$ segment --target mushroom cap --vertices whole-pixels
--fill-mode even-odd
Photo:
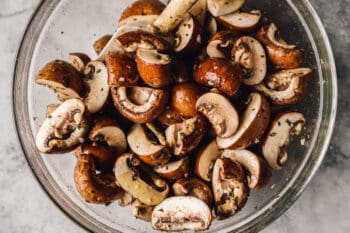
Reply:
[[[202,30],[200,25],[192,15],[188,15],[180,24],[176,32],[175,33],[175,39],[176,43],[174,49],[176,53],[179,53],[183,55],[187,55],[196,54],[202,43]]]
[[[217,17],[217,19],[220,23],[226,27],[231,30],[244,31],[250,31],[256,28],[257,24],[258,25],[262,15],[260,10],[253,10],[249,12],[246,12],[236,11],[226,15],[224,15]]]
[[[147,15],[160,15],[166,6],[160,1],[156,0],[137,0],[132,4],[125,9],[122,14],[119,20],[119,23],[126,19],[127,18],[132,16]]]
[[[173,77],[173,81],[178,84],[189,82],[192,78],[192,74],[190,74],[190,68],[182,59],[178,58],[173,58],[172,71]]]
[[[171,161],[163,165],[158,166],[154,168],[154,171],[160,175],[161,176],[169,180],[177,180],[181,178],[186,177],[189,175],[189,161],[188,157],[185,157],[175,161]]]
[[[207,46],[206,51],[209,57],[216,58],[225,58],[230,59],[231,57],[231,51],[233,46],[239,35],[237,32],[229,30],[223,30],[225,31],[220,31],[215,33],[211,39],[209,41]]]
[[[94,163],[96,167],[97,170],[104,171],[112,171],[117,154],[113,152],[112,148],[108,146],[104,145],[95,145],[92,143],[85,143],[81,145],[79,149],[79,153],[85,154],[93,157]]]
[[[173,124],[180,123],[183,121],[183,118],[180,113],[176,111],[172,108],[168,106],[157,118],[158,122],[164,127],[167,127]]]
[[[211,143],[207,144],[204,145],[199,151],[196,156],[195,171],[196,175],[205,181],[210,182],[212,178],[212,171],[215,161],[219,156],[219,149],[217,145],[215,140],[214,139]]]
[[[70,53],[69,56],[69,58],[71,65],[75,67],[78,71],[82,73],[83,72],[85,67],[91,60],[89,56],[83,53]]]
[[[95,41],[93,45],[94,51],[95,49],[96,54],[100,54],[110,40],[111,40],[112,36],[113,35],[108,34],[106,35],[104,35]]]
[[[207,8],[207,0],[198,0],[192,7],[189,11],[189,14],[193,16],[196,21],[202,26],[205,24]]]
[[[211,14],[216,17],[219,16],[225,15],[236,11],[245,3],[245,0],[208,0],[207,3],[208,9]]]

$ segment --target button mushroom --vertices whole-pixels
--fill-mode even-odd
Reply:
[[[308,80],[312,73],[312,70],[309,68],[298,68],[294,69],[282,70],[267,77],[264,82],[254,87],[255,89],[259,91],[272,100],[273,103],[277,105],[288,105],[297,103],[303,98],[307,91],[308,84]]]
[[[199,151],[196,156],[195,169],[195,174],[203,180],[209,182],[211,181],[212,177],[212,171],[215,161],[219,156],[219,149],[217,145],[215,140],[210,143],[206,145],[203,146]]]
[[[202,26],[205,24],[207,9],[207,0],[197,0],[197,1],[192,7],[189,11],[189,14],[193,16],[196,21]]]
[[[271,126],[263,143],[262,152],[265,158],[271,167],[276,170],[280,170],[284,166],[288,159],[287,148],[292,136],[300,134],[305,123],[305,119],[302,113],[295,112],[287,112],[279,115],[273,122]]]
[[[139,200],[143,203],[147,205],[156,205],[163,201],[167,197],[169,190],[169,186],[165,181],[161,179],[153,172],[130,153],[127,153],[122,155],[117,159],[114,167],[114,171],[117,183],[127,192],[128,192],[134,197]]]
[[[219,16],[225,15],[236,11],[245,3],[245,0],[208,0],[208,9],[211,14],[216,17]]]
[[[199,231],[204,230],[208,228],[210,224],[212,219],[211,212],[209,208],[206,203],[199,199],[194,197],[188,196],[178,196],[176,197],[171,197],[166,199],[161,203],[154,208],[152,215],[152,224],[153,228],[157,230],[168,231],[179,231],[190,230]]]
[[[158,116],[164,110],[167,103],[168,97],[168,93],[163,90],[144,87],[129,87],[131,88],[123,87],[117,88],[111,88],[111,92],[114,105],[119,112],[125,117],[131,121],[137,123],[141,123],[150,122]],[[138,90],[138,93],[144,97],[141,102],[137,101],[128,94],[131,93],[135,90]]]
[[[165,111],[162,112],[157,118],[158,121],[163,127],[167,127],[173,124],[180,123],[183,121],[183,118],[180,113],[176,111],[172,108],[168,106]]]
[[[262,15],[260,11],[261,10],[253,10],[249,12],[247,12],[235,11],[235,12],[217,17],[217,20],[226,27],[231,30],[244,31],[250,31],[256,28],[257,24],[258,25]]]
[[[215,204],[216,208],[215,210],[217,215],[220,219],[224,219],[233,215],[242,208],[245,204],[248,198],[249,194],[249,189],[246,183],[244,171],[241,165],[229,159],[225,158],[220,158],[216,160],[213,170],[212,185],[214,197]]]
[[[173,81],[178,84],[189,82],[192,78],[192,74],[190,74],[190,69],[188,66],[182,59],[178,58],[174,58],[173,60],[172,71],[173,77]]]
[[[270,178],[271,174],[267,165],[264,160],[252,152],[247,150],[224,150],[221,156],[224,158],[228,158],[239,163],[240,164],[245,168],[248,173],[247,177],[247,181],[249,188],[254,189],[259,189],[265,186],[268,182]]]
[[[84,136],[88,129],[88,120],[86,116],[86,109],[82,101],[78,99],[71,99],[64,102],[46,118],[40,127],[36,136],[36,145],[39,150],[44,153],[60,153],[67,152],[72,150],[84,141]]]
[[[230,137],[235,133],[238,128],[239,123],[239,119],[238,114],[235,108],[227,98],[222,95],[214,93],[208,92],[199,98],[196,103],[196,107],[197,111],[201,112],[210,122],[215,131],[217,136],[224,138]]]
[[[189,160],[187,156],[176,161],[171,161],[163,165],[158,166],[154,168],[154,171],[160,175],[161,176],[169,180],[177,180],[181,178],[187,177],[189,174]]]
[[[132,212],[135,217],[139,219],[141,219],[148,222],[151,222],[152,214],[154,207],[154,206],[147,205],[139,201],[140,200],[135,200],[132,204]]]
[[[304,61],[304,53],[303,49],[299,48],[295,45],[291,45],[286,43],[282,38],[275,24],[271,23],[263,27],[257,32],[257,39],[263,43],[266,47],[269,58],[273,64],[281,68],[290,69],[299,67]]]
[[[143,125],[139,124],[135,124],[131,129],[127,137],[127,140],[131,150],[145,163],[151,165],[159,165],[164,164],[170,159],[171,155],[166,145],[166,140],[162,132],[157,129],[152,123],[147,123]]]
[[[83,53],[70,53],[69,56],[69,58],[71,65],[75,67],[78,71],[82,73],[83,72],[85,67],[91,60],[89,56]]]
[[[234,61],[240,64],[244,71],[242,82],[247,85],[255,85],[261,83],[264,79],[266,75],[267,69],[267,64],[265,51],[263,47],[257,40],[252,37],[248,36],[243,36],[236,41],[232,50],[232,56]]]
[[[238,130],[232,136],[227,138],[217,137],[217,143],[219,148],[224,149],[230,148],[231,149],[244,149],[249,147],[259,142],[261,137],[265,131],[269,123],[270,117],[270,109],[269,104],[265,98],[261,94],[257,93],[251,93],[249,99],[246,109],[242,116]]]
[[[119,20],[119,24],[129,17],[136,16],[154,15],[158,15],[157,16],[161,14],[165,7],[165,5],[161,2],[157,0],[138,0],[134,2],[124,10]]]
[[[237,33],[233,31],[225,30],[227,31],[220,31],[214,34],[214,35],[210,40],[208,43],[207,48],[206,50],[209,57],[216,58],[227,58],[227,59],[231,58],[231,51],[234,44],[238,37],[238,33]]]
[[[45,65],[40,71],[36,78],[36,84],[43,85],[48,87],[58,94],[58,100],[63,101],[70,99],[77,98],[81,98],[83,94],[84,90],[84,86],[80,72],[76,70],[74,66],[64,61],[59,60],[55,60]]]
[[[201,32],[202,32],[200,24],[196,21],[194,17],[190,15],[188,15],[180,24],[175,34],[175,47],[174,49],[176,53],[179,53],[184,55],[188,55],[195,54],[198,50],[200,47],[202,43],[202,37]]]

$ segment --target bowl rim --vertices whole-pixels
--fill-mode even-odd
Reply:
[[[252,219],[249,223],[239,227],[235,232],[258,232],[267,226],[280,216],[295,202],[305,189],[321,164],[326,154],[333,132],[336,118],[338,99],[338,90],[336,68],[332,49],[325,29],[318,15],[308,0],[302,0],[301,4],[304,4],[312,19],[317,26],[317,30],[319,31],[321,40],[325,49],[326,55],[329,61],[329,73],[331,81],[330,95],[327,100],[330,101],[330,106],[327,112],[322,114],[326,114],[329,119],[328,125],[325,126],[326,134],[322,141],[317,157],[312,161],[308,161],[304,168],[308,165],[309,168],[302,178],[300,174],[295,178],[301,178],[300,180],[294,181],[294,185],[283,192],[283,195],[277,199],[275,205],[268,209],[264,210]],[[23,110],[16,107],[16,93],[18,85],[17,81],[21,73],[19,66],[20,59],[25,53],[24,51],[29,41],[29,34],[33,34],[33,31],[41,31],[42,27],[45,23],[41,22],[41,26],[34,28],[34,26],[39,20],[37,16],[42,12],[49,7],[53,9],[59,4],[59,0],[43,0],[38,5],[31,17],[23,34],[17,53],[16,57],[12,82],[12,111],[13,119],[16,130],[17,139],[20,143],[22,151],[33,174],[43,191],[56,206],[59,209],[75,223],[87,230],[94,231],[101,230],[96,222],[92,222],[88,219],[83,217],[77,212],[78,206],[74,209],[64,204],[65,200],[54,196],[55,190],[50,190],[44,187],[48,184],[52,185],[35,166],[28,156],[28,152],[25,144],[22,138],[22,133],[17,122],[20,120],[20,114]],[[286,0],[290,5],[295,7],[294,0]],[[46,13],[42,18],[49,17],[53,10]],[[225,228],[225,231],[232,231],[235,226]],[[282,207],[281,202],[288,199]],[[278,209],[272,212],[273,207]],[[320,138],[318,133],[317,138]],[[315,144],[311,147],[315,147]]]

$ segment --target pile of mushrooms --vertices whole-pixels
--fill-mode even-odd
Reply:
[[[304,62],[304,50],[283,40],[274,22],[267,21],[261,22],[262,12],[256,9],[246,11],[240,10],[246,0],[172,0],[167,6],[157,0],[137,0],[123,12],[119,20],[119,27],[113,35],[104,35],[93,44],[98,56],[93,61],[84,53],[70,53],[68,62],[60,60],[52,61],[43,67],[36,78],[37,83],[48,87],[55,92],[62,103],[47,106],[46,118],[41,125],[36,136],[36,148],[43,153],[63,153],[74,151],[77,160],[74,170],[74,180],[78,193],[89,203],[106,204],[116,201],[122,206],[131,204],[134,216],[140,219],[151,222],[154,229],[167,231],[198,230],[208,229],[214,216],[218,219],[228,218],[243,208],[248,199],[250,190],[264,188],[271,175],[270,169],[281,170],[288,160],[288,146],[293,136],[301,134],[306,120],[302,113],[292,111],[293,105],[301,101],[307,92],[307,84],[313,70],[301,66]]]

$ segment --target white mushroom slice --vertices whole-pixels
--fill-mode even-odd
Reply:
[[[262,45],[257,40],[252,37],[248,36],[243,36],[236,41],[232,50],[232,56],[235,62],[239,63],[244,69],[246,74],[244,75],[242,80],[244,84],[249,85],[254,85],[258,84],[262,82],[266,75],[267,69],[267,61],[265,51]]]
[[[46,153],[54,153],[65,152],[73,149],[80,143],[84,142],[84,136],[88,128],[88,123],[84,115],[86,110],[84,105],[82,101],[78,99],[71,99],[64,102],[46,118],[40,127],[36,136],[36,145],[39,151]]]
[[[185,157],[181,159],[176,161],[172,161],[160,166],[155,167],[154,170],[157,173],[161,176],[169,180],[177,180],[181,178],[187,177],[189,174],[189,161],[188,157]]]
[[[277,46],[280,47],[287,49],[291,49],[289,50],[296,48],[296,45],[288,44],[283,39],[283,38],[278,35],[279,33],[276,24],[272,23],[268,26],[267,34],[267,38]]]
[[[61,104],[49,104],[48,106],[47,104],[45,116],[46,118],[52,115],[50,114],[57,109],[60,105]]]
[[[197,100],[196,105],[196,110],[202,113],[209,120],[213,127],[216,133],[219,137],[226,138],[232,136],[236,131],[238,127],[239,123],[239,117],[237,112],[235,108],[227,98],[220,94],[210,92],[203,95]]]
[[[197,153],[196,157],[195,172],[199,177],[205,181],[210,182],[212,178],[212,171],[215,161],[219,156],[219,149],[217,145],[215,140],[201,148],[199,152]]]
[[[265,139],[262,147],[262,151],[265,158],[269,164],[273,169],[280,170],[284,166],[288,159],[287,148],[291,139],[292,135],[299,135],[301,132],[305,123],[305,119],[302,113],[294,112],[287,112],[289,113],[284,113],[279,116],[274,120],[268,133]]]
[[[148,25],[152,24],[159,16],[160,15],[132,15],[134,16],[130,16],[122,20],[118,23],[120,28],[125,25],[139,27],[138,29],[147,30],[149,29]]]
[[[154,208],[152,215],[152,224],[153,228],[157,230],[168,231],[174,231],[193,230],[198,231],[207,229],[209,227],[212,218],[210,210],[206,203],[199,199],[194,197],[188,196],[178,196],[176,197],[171,197],[166,199],[161,203]]]
[[[139,219],[141,219],[148,222],[151,222],[152,214],[154,207],[154,206],[147,205],[139,201],[140,200],[135,200],[132,204],[132,212],[135,217]]]
[[[202,43],[201,30],[201,28],[197,21],[195,21],[194,17],[190,15],[184,19],[179,26],[176,32],[175,41],[175,49],[174,47],[175,52],[180,53],[189,54],[193,54],[197,52],[197,51],[200,47]]]
[[[139,87],[140,86],[136,86],[131,88],[128,90],[128,96],[130,100],[134,103],[138,105],[142,105],[146,103],[150,97],[152,93],[153,89],[149,88]]]
[[[91,60],[86,54],[80,53],[70,53],[69,56],[69,58],[71,65],[75,67],[79,72],[83,72],[85,68],[85,67]]]
[[[117,43],[117,39],[120,34],[117,30],[112,36],[108,43],[105,46],[99,54],[96,60],[100,61],[104,61],[106,57],[109,53],[116,52],[123,52],[123,50],[119,44]]]
[[[220,31],[214,34],[214,35],[210,40],[208,43],[207,48],[207,53],[209,57],[214,58],[227,58],[227,59],[231,58],[231,52],[233,45],[237,39],[237,35],[234,31],[230,31],[226,30],[227,31]]]
[[[201,26],[203,26],[205,22],[206,16],[207,4],[207,0],[198,0],[192,7],[189,12],[189,14],[193,16]]]
[[[216,17],[219,16],[225,15],[236,11],[245,3],[245,0],[208,0],[208,9],[211,14]]]
[[[232,30],[245,31],[249,31],[255,28],[258,24],[262,16],[260,11],[258,10],[253,10],[249,12],[242,12],[238,11],[233,13],[217,17],[218,21],[228,28]]]
[[[84,102],[87,108],[90,113],[95,113],[101,110],[105,105],[107,101],[109,95],[108,76],[108,72],[106,67],[103,62],[97,61],[89,62],[85,68],[84,73],[87,77],[83,79],[88,91],[85,98],[84,97]]]

